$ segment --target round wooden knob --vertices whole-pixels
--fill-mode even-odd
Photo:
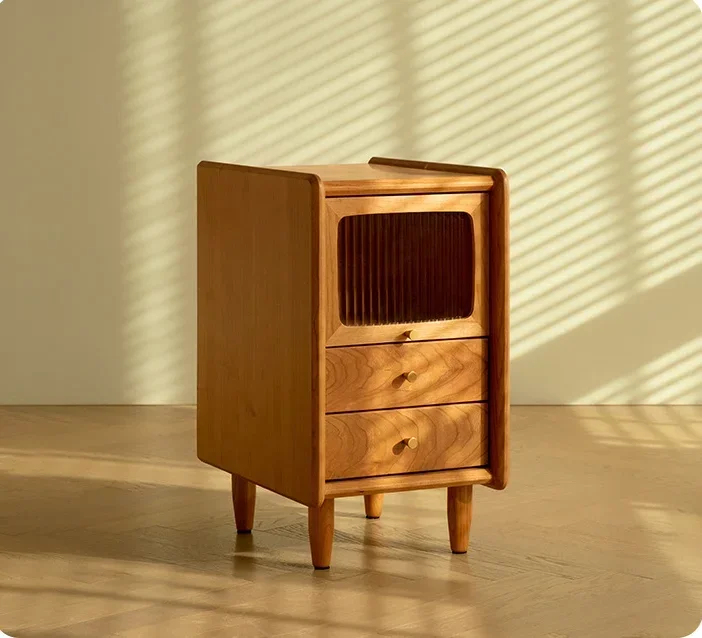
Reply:
[[[419,444],[418,439],[415,437],[410,437],[403,440],[404,443],[408,448],[413,450],[417,448]]]
[[[405,378],[409,383],[413,383],[417,380],[418,376],[416,372],[414,371],[409,371],[403,375]]]
[[[417,336],[417,331],[413,329],[408,329],[410,330],[407,330],[403,333],[405,337],[409,340],[414,340]]]

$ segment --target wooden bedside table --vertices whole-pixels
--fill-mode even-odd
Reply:
[[[509,361],[508,352],[508,187],[506,175],[499,169],[374,158],[368,164],[261,168],[202,162],[198,167],[198,372],[197,457],[232,474],[232,490],[237,531],[249,532],[253,525],[256,484],[308,506],[311,551],[314,568],[329,568],[334,528],[334,498],[363,495],[368,518],[380,517],[384,492],[448,487],[447,510],[451,549],[457,554],[467,551],[474,483],[503,490],[508,476]]]

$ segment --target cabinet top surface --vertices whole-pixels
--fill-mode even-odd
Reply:
[[[411,193],[486,191],[493,186],[493,178],[487,175],[464,173],[371,163],[363,164],[316,165],[292,166],[273,166],[269,168],[316,175],[322,180],[327,196],[342,196]]]

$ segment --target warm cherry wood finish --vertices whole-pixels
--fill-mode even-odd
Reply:
[[[498,489],[505,489],[509,476],[509,420],[510,398],[509,343],[509,258],[508,254],[509,236],[509,187],[506,174],[502,171],[492,171],[491,175],[494,181],[494,186],[490,196],[490,260],[491,284],[490,293],[492,300],[490,318],[491,341],[490,346],[489,376],[491,380],[489,405],[490,415],[490,463],[493,473],[493,479],[489,486]]]
[[[202,460],[307,505],[319,505],[323,499],[323,430],[320,426],[324,407],[318,389],[325,371],[320,365],[320,300],[318,247],[319,217],[322,192],[316,176],[203,162],[198,166],[198,456]]]
[[[330,565],[333,542],[334,528],[334,499],[327,499],[318,507],[310,507],[308,510],[308,525],[309,539],[313,566],[317,569],[328,569]]]
[[[325,493],[327,497],[342,497],[380,493],[386,493],[428,489],[471,484],[488,484],[492,478],[491,472],[486,468],[466,468],[462,469],[412,473],[353,479],[347,479],[327,481]]]
[[[256,492],[256,485],[237,475],[232,474],[232,496],[236,527],[238,533],[250,533],[253,527],[255,510]]]
[[[384,494],[368,494],[364,496],[364,503],[366,518],[373,519],[379,519],[382,513]]]
[[[496,489],[505,489],[509,476],[509,410],[510,400],[509,355],[509,184],[507,175],[502,169],[494,168],[414,161],[375,157],[370,160],[371,165],[392,166],[396,168],[454,172],[458,174],[480,175],[492,179],[493,185],[489,194],[489,278],[490,316],[489,321],[490,349],[489,375],[490,379],[489,400],[490,428],[490,466],[493,476],[490,486]]]
[[[334,497],[364,495],[368,515],[382,511],[382,493],[450,487],[448,506],[453,549],[459,551],[468,541],[470,487],[476,483],[504,489],[508,478],[509,401],[508,318],[508,183],[501,169],[374,158],[366,165],[259,168],[203,162],[198,166],[198,403],[197,446],[199,459],[233,474],[232,491],[238,530],[252,528],[256,484],[309,506],[309,535],[315,567],[329,567],[333,534]]]
[[[427,170],[409,167],[370,163],[366,164],[286,166],[272,168],[290,171],[297,171],[318,176],[323,183],[326,196],[331,198],[359,195],[387,195],[449,192],[453,193],[489,191],[493,186],[493,182],[489,175],[475,174],[461,174],[439,168],[435,170]]]
[[[488,449],[487,404],[459,404],[407,409],[346,413],[326,416],[326,479],[354,478],[488,465]],[[414,438],[416,446],[413,450],[408,443]]]
[[[326,412],[336,412],[438,404],[456,402],[471,402],[487,400],[487,339],[469,339],[327,349],[326,362]]]
[[[342,198],[327,200],[327,223],[324,238],[325,259],[327,274],[325,281],[328,310],[326,314],[326,342],[328,346],[408,341],[406,332],[413,330],[412,340],[424,340],[484,336],[489,335],[489,284],[488,196],[480,193],[455,193],[457,194]],[[472,253],[472,268],[462,273],[463,285],[474,290],[473,310],[470,316],[457,319],[368,325],[344,325],[341,318],[339,258],[339,224],[345,216],[420,213],[423,212],[463,212],[471,218],[474,241],[467,251]],[[397,248],[386,249],[377,256],[379,261],[412,260],[412,255],[400,255]],[[410,305],[414,303],[410,293],[406,300],[400,295],[396,303]],[[426,282],[428,287],[442,286],[442,282]],[[417,253],[431,249],[420,246],[415,249]],[[384,314],[392,314],[392,310],[386,310]],[[409,291],[410,286],[402,286]]]
[[[447,513],[450,543],[452,552],[457,554],[466,553],[468,548],[470,529],[472,518],[472,485],[449,487],[447,491]]]

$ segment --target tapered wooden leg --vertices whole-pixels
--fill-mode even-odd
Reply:
[[[254,518],[256,494],[256,485],[237,475],[232,474],[232,495],[236,527],[238,534],[247,534],[251,532],[253,526]]]
[[[364,501],[366,518],[372,519],[376,519],[380,517],[382,513],[384,494],[369,494],[364,496]]]
[[[472,516],[472,485],[466,486],[449,487],[447,495],[447,510],[450,544],[452,552],[458,554],[466,553],[468,548],[470,531]]]
[[[330,565],[333,541],[334,529],[334,499],[326,499],[320,507],[310,507],[308,510],[308,528],[312,559],[313,564],[315,569],[328,569]]]

